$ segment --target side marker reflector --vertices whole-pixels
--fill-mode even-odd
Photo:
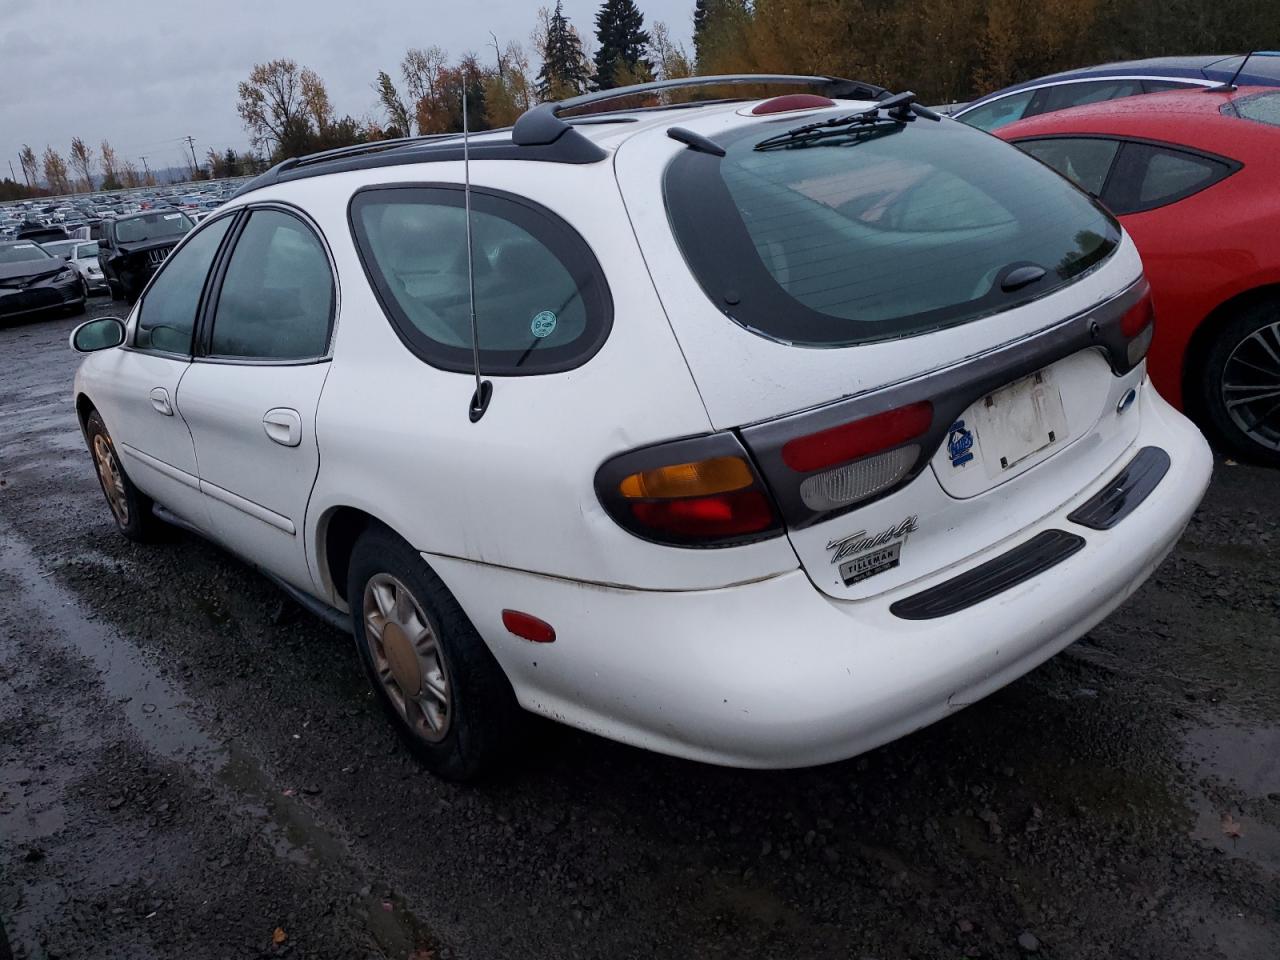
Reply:
[[[551,625],[540,619],[524,612],[504,608],[502,612],[502,620],[504,625],[512,634],[535,643],[553,643],[556,638],[556,632]]]

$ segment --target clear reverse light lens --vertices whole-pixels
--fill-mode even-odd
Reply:
[[[921,451],[917,445],[909,445],[866,458],[836,469],[811,476],[802,482],[799,490],[802,502],[810,509],[818,512],[836,509],[865,499],[897,483],[918,460]]]

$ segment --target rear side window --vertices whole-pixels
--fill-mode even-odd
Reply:
[[[235,244],[218,296],[209,347],[210,354],[219,357],[279,360],[314,359],[326,354],[334,306],[334,285],[326,252],[313,231],[295,216],[275,209],[255,209]]]
[[[752,125],[720,138],[726,157],[684,149],[669,164],[664,183],[668,216],[684,256],[710,299],[731,319],[755,333],[789,344],[840,346],[908,336],[977,319],[1034,300],[1074,280],[1107,257],[1119,242],[1119,227],[1107,213],[1075,187],[1015,148],[951,121],[882,124],[804,145],[757,149],[757,141],[784,131],[793,120]],[[1029,283],[1002,285],[1012,272],[1028,265],[1042,268],[1043,276]]]
[[[1035,91],[1023,91],[990,101],[967,111],[957,118],[970,125],[983,130],[992,131],[1022,118]]]
[[[1188,197],[1223,179],[1238,167],[1221,159],[1149,143],[1130,142],[1125,144],[1119,160],[1103,195],[1104,202],[1118,215],[1147,211]]]
[[[1018,142],[1018,146],[1025,151],[1095,196],[1101,195],[1113,162],[1120,147],[1119,141],[1102,138],[1052,138]]]
[[[211,266],[233,217],[227,216],[212,222],[166,259],[164,265],[149,286],[141,302],[134,345],[138,349],[150,349],[170,353],[189,354],[196,314]]]
[[[515,375],[562,371],[585,363],[603,344],[612,323],[612,301],[599,264],[585,241],[561,219],[531,201],[495,191],[472,189],[472,245],[477,336],[483,373]],[[422,187],[395,187],[363,190],[352,199],[350,219],[362,261],[381,303],[402,340],[425,361],[446,370],[470,372],[473,368],[465,203],[462,188],[449,185]]]
[[[1060,84],[1039,89],[1028,115],[1035,115],[1053,112],[1077,106],[1111,100],[1143,93],[1142,81],[1129,79],[1115,79]]]

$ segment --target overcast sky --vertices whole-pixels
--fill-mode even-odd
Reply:
[[[210,146],[244,148],[249,140],[236,112],[236,88],[255,63],[285,56],[314,69],[326,83],[337,113],[362,117],[378,115],[371,84],[381,68],[399,81],[398,65],[407,47],[442,46],[454,57],[473,50],[491,62],[490,29],[503,44],[515,38],[531,53],[529,41],[540,0],[143,0],[0,0],[0,175],[8,176],[7,159],[21,181],[18,152],[26,142],[40,155],[49,143],[66,156],[72,136],[79,136],[95,148],[105,137],[122,160],[146,156],[152,169],[182,164],[185,135],[193,135],[200,160]],[[647,22],[666,21],[674,39],[689,46],[693,0],[637,0]],[[565,13],[584,36],[592,36],[598,0],[564,0]]]

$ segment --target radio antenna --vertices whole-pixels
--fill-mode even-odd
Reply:
[[[487,409],[492,396],[493,384],[481,378],[477,325],[472,229],[471,192],[469,169],[469,131],[467,98],[467,77],[464,70],[463,77],[462,105],[464,169],[464,197],[471,340],[476,389],[469,406],[469,419],[474,423],[481,419]]]

